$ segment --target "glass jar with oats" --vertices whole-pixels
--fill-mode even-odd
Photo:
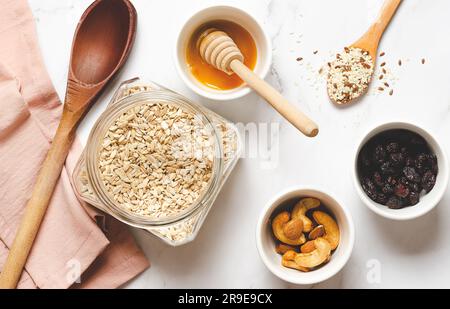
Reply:
[[[73,175],[73,183],[77,193],[81,199],[129,225],[147,230],[172,246],[180,246],[194,240],[223,185],[239,159],[241,150],[241,141],[236,127],[228,121],[204,107],[194,103],[182,96],[152,82],[146,83],[137,78],[123,83],[116,92],[109,106],[93,127],[85,150],[78,163]]]

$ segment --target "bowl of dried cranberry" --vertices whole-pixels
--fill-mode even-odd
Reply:
[[[364,204],[376,213],[384,217],[395,220],[411,220],[425,215],[437,206],[443,197],[448,186],[449,174],[447,157],[443,149],[432,135],[422,128],[408,123],[396,122],[382,125],[375,128],[365,135],[357,149],[353,171],[356,189]]]

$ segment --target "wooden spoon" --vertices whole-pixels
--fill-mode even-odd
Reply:
[[[279,113],[304,134],[309,137],[315,137],[319,132],[318,126],[303,113],[291,104],[277,91],[271,86],[260,78],[243,63],[244,57],[236,44],[228,34],[216,29],[212,28],[203,32],[200,36],[197,45],[201,56],[207,63],[220,70],[230,75],[234,72],[252,88],[270,103]]]
[[[124,64],[133,45],[136,30],[137,16],[136,10],[128,0],[96,0],[83,14],[75,32],[64,108],[61,120],[52,144],[38,176],[32,195],[26,207],[25,212],[6,262],[0,275],[0,288],[12,288],[16,287],[53,193],[55,187],[58,181],[68,153],[75,136],[77,126],[92,104],[105,88],[108,83]]]
[[[379,44],[384,33],[402,1],[403,0],[386,0],[382,8],[379,16],[369,29],[360,39],[350,46],[350,48],[355,48],[360,49],[368,53],[373,63],[373,68],[375,68],[377,57]],[[328,93],[331,100],[338,105],[348,105],[354,102],[366,93],[369,87],[369,83],[361,88],[359,92],[353,93],[353,97],[345,101],[336,101],[331,94],[329,89]],[[375,71],[374,69],[369,76],[371,80]]]
[[[373,23],[369,29],[358,41],[351,45],[351,47],[361,49],[368,52],[372,58],[375,65],[376,62],[378,49],[382,37],[384,33],[402,1],[403,0],[386,0],[382,7],[381,12],[377,20]]]

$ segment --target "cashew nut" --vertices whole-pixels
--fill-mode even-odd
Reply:
[[[331,254],[331,246],[329,242],[323,238],[319,238],[314,241],[314,245],[316,249],[309,253],[304,253],[296,254],[295,258],[295,262],[297,266],[306,268],[310,269],[321,265],[325,263],[330,258]]]
[[[301,253],[309,253],[313,252],[316,248],[313,240],[307,242],[303,245],[302,245],[300,249]]]
[[[323,225],[320,225],[316,227],[309,233],[308,237],[310,240],[314,240],[325,235],[325,230]]]
[[[319,207],[321,203],[320,200],[313,198],[304,198],[296,204],[293,210],[292,214],[292,218],[297,219],[301,219],[303,223],[303,231],[307,233],[311,232],[313,228],[313,224],[311,220],[306,216],[306,214],[309,210],[314,209]]]
[[[282,261],[282,265],[285,267],[298,270],[304,272],[308,272],[311,271],[307,268],[299,266],[295,261],[296,255],[297,257],[297,252],[293,251],[287,251],[283,256]]]
[[[331,249],[334,250],[338,247],[340,240],[340,231],[338,226],[335,220],[329,215],[321,211],[317,211],[313,212],[313,217],[316,222],[324,227],[325,231],[325,235],[322,237],[327,240],[331,246]]]
[[[290,214],[286,211],[281,213],[274,218],[272,222],[272,226],[273,232],[276,238],[280,241],[286,244],[294,246],[302,245],[306,242],[306,238],[303,232],[303,223],[301,220],[292,218],[292,221]]]
[[[296,251],[296,249],[292,246],[287,245],[285,244],[279,243],[276,247],[276,252],[281,255],[284,255],[286,252],[291,251]]]
[[[284,225],[283,229],[283,233],[284,231],[285,236],[291,240],[295,240],[302,236],[303,232],[303,223],[301,220],[297,219],[293,219]]]

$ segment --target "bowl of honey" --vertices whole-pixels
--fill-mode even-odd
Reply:
[[[214,28],[225,32],[233,39],[244,56],[244,63],[260,77],[264,79],[267,75],[270,69],[272,58],[272,49],[270,39],[259,22],[249,14],[235,7],[227,6],[213,6],[197,12],[184,23],[178,35],[175,51],[175,65],[180,76],[189,88],[196,93],[207,98],[221,101],[238,99],[250,93],[251,89],[235,74],[229,75],[215,68],[203,60],[198,49],[198,40],[205,29]]]

